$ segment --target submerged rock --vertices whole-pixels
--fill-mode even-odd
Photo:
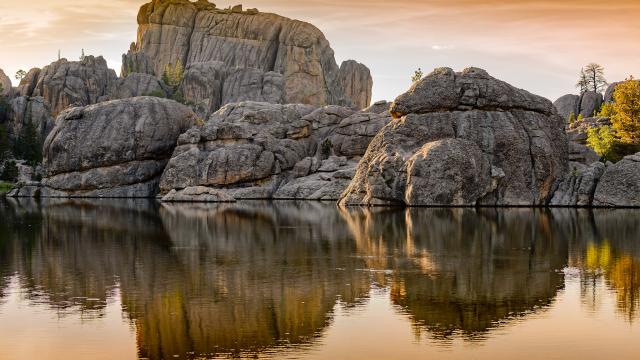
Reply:
[[[58,116],[55,127],[46,140],[44,146],[44,164],[48,173],[43,182],[42,196],[63,197],[152,197],[157,194],[159,179],[174,148],[179,135],[195,124],[196,116],[190,109],[174,101],[151,97],[139,97],[100,103],[86,107],[78,107],[67,110]]]
[[[162,202],[235,202],[235,199],[222,191],[201,186],[194,187],[190,187],[177,191],[175,189],[170,191],[167,195],[162,198]]]
[[[545,205],[550,198],[556,182],[566,173],[568,145],[564,131],[564,122],[548,100],[519,89],[488,75],[483,69],[471,68],[457,74],[448,68],[440,68],[414,84],[410,90],[397,98],[390,109],[394,119],[376,135],[359,165],[355,177],[339,202],[343,205]]]

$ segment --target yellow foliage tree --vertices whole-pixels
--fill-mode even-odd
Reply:
[[[612,124],[620,140],[625,143],[637,145],[640,145],[640,81],[635,80],[631,77],[621,84],[617,85],[613,96],[615,101],[613,107],[614,113],[611,119]]]

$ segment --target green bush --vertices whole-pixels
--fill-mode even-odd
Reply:
[[[4,165],[3,171],[0,175],[0,180],[2,180],[10,182],[16,182],[16,181],[18,177],[18,170],[17,165],[15,161],[7,161]]]
[[[165,98],[166,96],[166,95],[163,91],[159,90],[155,90],[147,94],[146,96],[156,97],[161,98]]]
[[[640,146],[622,141],[619,138],[614,128],[610,126],[601,126],[588,129],[587,143],[597,154],[601,156],[603,161],[607,161],[616,162],[620,160],[625,156],[639,152]]]
[[[14,144],[14,154],[17,158],[26,160],[28,164],[34,166],[37,164],[42,162],[42,144],[37,130],[35,126],[31,121],[27,121],[27,123],[23,125],[19,132]]]
[[[569,124],[571,124],[575,122],[576,121],[576,117],[574,112],[571,112],[568,119]]]
[[[332,151],[333,145],[330,139],[326,138],[321,144],[321,153],[325,158],[329,157]]]

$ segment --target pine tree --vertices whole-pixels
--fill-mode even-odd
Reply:
[[[580,89],[580,93],[581,95],[588,91],[589,83],[586,72],[585,71],[583,67],[580,72],[579,79],[577,83],[576,82],[576,87]]]
[[[0,125],[0,163],[4,162],[9,156],[10,148],[10,146],[8,138],[8,134],[5,126],[1,124]]]
[[[414,73],[411,78],[411,81],[414,83],[422,79],[424,75],[423,70],[422,72],[421,68],[418,68],[418,69],[414,71]]]
[[[589,63],[584,69],[588,82],[588,90],[599,93],[606,89],[606,87],[608,84],[604,76],[604,69],[601,65],[594,63]]]
[[[0,180],[2,180],[10,182],[15,182],[17,179],[19,174],[18,171],[17,164],[13,161],[7,161],[4,165],[2,173],[0,175]]]
[[[34,166],[42,161],[42,145],[36,128],[31,121],[27,121],[21,128],[14,145],[14,153],[16,157],[27,161],[30,165]]]
[[[84,48],[82,48],[81,52],[80,61],[83,61],[85,59],[85,55]]]

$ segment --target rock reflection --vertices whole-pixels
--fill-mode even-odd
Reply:
[[[416,333],[426,329],[435,339],[446,339],[459,332],[469,339],[482,338],[486,331],[511,318],[521,316],[549,304],[563,285],[563,275],[555,270],[562,268],[566,262],[568,250],[566,240],[553,238],[547,213],[536,210],[480,210],[455,208],[457,209],[418,209],[378,212],[370,209],[342,211],[358,238],[358,244],[363,244],[363,252],[368,253],[372,244],[381,244],[375,251],[378,263],[372,266],[387,267],[394,269],[390,284],[392,301],[413,317]]]
[[[32,303],[49,306],[59,313],[81,313],[86,317],[101,317],[114,288],[118,288],[124,312],[135,328],[140,357],[155,359],[197,356],[246,356],[312,345],[327,331],[337,301],[347,308],[365,305],[372,286],[387,287],[396,310],[411,317],[414,333],[447,342],[459,335],[468,340],[482,340],[497,327],[546,308],[565,284],[564,267],[580,268],[585,302],[602,287],[589,287],[593,279],[600,279],[617,294],[618,310],[630,320],[637,318],[640,274],[639,212],[634,210],[512,209],[338,209],[332,204],[312,202],[244,202],[220,205],[190,204],[163,205],[146,201],[95,201],[51,200],[44,202],[0,200],[0,297],[4,297],[10,277],[17,277],[21,290]]]

